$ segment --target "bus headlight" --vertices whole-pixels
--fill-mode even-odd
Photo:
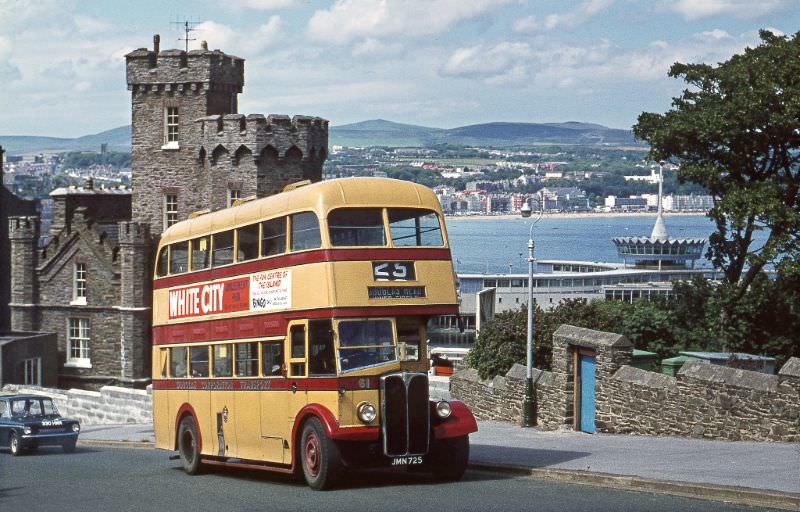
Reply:
[[[376,409],[371,403],[367,402],[363,402],[358,405],[357,410],[357,414],[359,418],[363,423],[367,424],[372,422],[376,417]]]
[[[26,427],[23,428],[23,434],[26,435],[30,435],[32,431],[32,429],[31,428],[26,426]]]
[[[449,402],[443,400],[438,402],[435,407],[437,415],[442,419],[447,419],[451,415],[452,411]]]
[[[76,433],[80,431],[80,425],[76,423],[77,424],[73,424],[72,427],[73,432],[77,432]]]

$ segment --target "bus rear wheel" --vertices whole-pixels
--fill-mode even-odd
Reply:
[[[439,440],[432,446],[431,454],[430,469],[435,479],[439,481],[451,482],[460,480],[463,476],[466,470],[469,459],[469,439],[467,435],[458,437]]]
[[[200,471],[200,457],[198,439],[197,427],[193,417],[188,416],[181,420],[178,431],[178,447],[182,464],[186,473],[190,475],[197,475]]]
[[[307,484],[314,490],[323,490],[331,488],[336,482],[343,468],[340,453],[337,444],[327,436],[323,426],[317,418],[310,418],[304,425],[300,442],[299,461]]]

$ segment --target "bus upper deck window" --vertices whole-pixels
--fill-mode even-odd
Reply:
[[[157,259],[156,268],[156,277],[162,277],[166,276],[168,272],[168,268],[169,256],[168,246],[163,246],[161,250]]]
[[[233,242],[234,234],[232,230],[212,235],[213,242],[212,265],[217,266],[233,263]]]
[[[438,216],[432,211],[412,209],[389,209],[389,225],[393,246],[443,246],[443,238]]]
[[[333,246],[386,246],[386,241],[381,208],[340,208],[330,212],[328,216],[328,226],[330,239]]]
[[[256,224],[237,229],[237,234],[238,238],[237,243],[237,262],[245,261],[254,259],[258,257],[258,245],[259,229],[258,224]]]
[[[208,268],[210,263],[210,237],[206,236],[192,240],[191,245],[192,256],[191,261],[191,270],[194,271]]]
[[[280,254],[286,252],[286,217],[269,220],[262,223],[262,239],[261,256],[270,256]]]
[[[188,272],[188,250],[189,242],[181,242],[170,245],[169,272],[171,274],[178,274]]]
[[[316,214],[312,212],[305,212],[291,215],[291,251],[297,251],[321,247],[321,242],[319,224]]]

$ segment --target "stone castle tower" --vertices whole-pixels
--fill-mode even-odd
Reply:
[[[132,189],[95,187],[90,179],[84,187],[66,187],[52,191],[54,217],[46,244],[40,243],[39,218],[23,210],[8,212],[10,299],[7,315],[13,330],[56,333],[57,373],[59,387],[95,388],[107,384],[144,387],[150,380],[150,365],[152,301],[150,286],[154,245],[163,229],[199,210],[217,210],[229,206],[232,199],[273,194],[300,180],[320,181],[328,143],[328,121],[311,116],[237,115],[237,97],[244,84],[243,59],[204,48],[187,52],[176,50],[159,51],[159,36],[154,37],[155,49],[137,49],[126,56],[127,83],[132,95]]]
[[[153,50],[141,48],[126,55],[127,84],[132,96],[132,154],[133,220],[149,224],[152,234],[156,235],[176,221],[185,219],[192,212],[208,209],[213,211],[229,206],[232,199],[254,196],[262,197],[281,191],[285,185],[305,179],[316,181],[321,180],[322,166],[327,155],[328,121],[314,117],[251,114],[247,116],[237,113],[237,96],[244,86],[244,60],[217,50],[209,51],[204,42],[202,49],[185,52],[180,50],[159,50],[159,38],[156,34]]]

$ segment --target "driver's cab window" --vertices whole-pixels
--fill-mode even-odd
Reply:
[[[332,323],[331,320],[319,320],[317,321],[311,321],[309,325],[309,375],[331,375],[336,373],[334,353]]]
[[[306,345],[306,332],[305,325],[292,325],[290,329],[290,376],[295,377],[301,377],[306,375],[306,364],[305,359],[306,355],[305,351]]]
[[[0,418],[6,418],[10,417],[8,406],[6,401],[0,401]]]

